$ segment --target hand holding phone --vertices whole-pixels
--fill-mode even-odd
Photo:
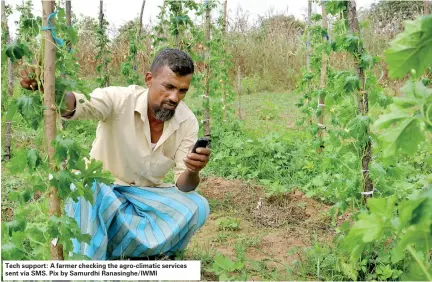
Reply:
[[[206,138],[201,138],[196,141],[196,142],[191,152],[184,158],[184,162],[189,171],[196,172],[198,172],[206,166],[209,160],[210,154],[210,149],[203,150],[199,153],[197,153],[197,149],[200,148],[208,148],[210,144],[210,139]]]
[[[210,139],[203,137],[205,138],[199,138],[196,142],[192,150],[192,153],[198,153],[196,152],[197,148],[205,148],[209,147],[210,143]]]

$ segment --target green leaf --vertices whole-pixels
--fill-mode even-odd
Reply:
[[[429,234],[429,230],[430,226],[412,226],[406,230],[398,241],[396,247],[392,251],[391,261],[395,264],[401,260],[405,257],[405,252],[406,248],[410,245],[415,245],[417,249],[421,250],[426,248],[432,244],[432,234]]]
[[[424,136],[423,132],[420,127],[420,123],[419,119],[410,117],[405,119],[404,121],[393,127],[388,129],[387,132],[380,136],[382,143],[384,157],[390,157],[396,154],[396,152],[402,152],[408,154],[412,154],[417,151],[419,144],[424,140]]]
[[[7,111],[5,118],[6,118],[6,121],[12,121],[18,109],[17,103],[16,100],[11,100],[10,102],[9,100]]]
[[[63,8],[57,8],[58,10],[57,18],[61,19],[65,17],[66,16],[65,9]]]
[[[68,26],[66,30],[67,33],[72,44],[76,44],[78,40],[78,34],[76,30],[71,26]]]
[[[397,199],[394,195],[387,198],[374,198],[368,199],[367,204],[368,208],[369,206],[370,213],[378,216],[390,219],[393,213],[393,210]]]
[[[94,159],[92,159],[87,165],[87,169],[82,162],[81,164],[80,162],[81,166],[79,169],[81,171],[81,175],[83,180],[83,185],[89,187],[93,184],[94,180],[95,181],[99,182],[97,183],[112,184],[115,179],[111,174],[110,172],[106,171],[103,170],[103,163]]]
[[[393,107],[393,111],[388,114],[382,115],[379,118],[374,124],[374,127],[379,128],[386,128],[393,124],[393,123],[398,122],[411,117],[407,112],[400,111],[397,109],[395,109]]]
[[[354,75],[350,75],[345,78],[344,90],[348,93],[351,93],[355,91],[356,90],[360,89],[360,81],[358,77]]]
[[[220,268],[227,271],[231,271],[234,265],[234,262],[228,258],[225,257],[225,256],[218,254],[215,257],[214,264],[218,266]]]
[[[408,80],[404,86],[400,89],[402,93],[404,93],[408,98],[415,99],[423,100],[431,97],[432,95],[432,89],[429,88],[425,86],[421,80],[414,83],[413,81],[409,80]],[[418,106],[419,102],[417,102]]]
[[[405,21],[405,30],[400,34],[390,43],[390,47],[385,52],[385,60],[389,68],[389,76],[392,78],[402,78],[413,69],[415,70],[417,76],[421,76],[424,72],[426,68],[432,64],[432,43],[432,15],[422,16],[413,21]]]
[[[14,174],[22,172],[27,166],[27,151],[23,149],[20,148],[13,152],[13,154],[11,160],[6,166],[9,169],[10,173]]]
[[[22,43],[16,42],[17,43],[7,44],[5,52],[6,56],[10,58],[12,62],[17,62],[15,61],[21,59],[25,56],[29,56],[31,54],[27,45]]]
[[[27,224],[26,220],[22,219],[16,219],[12,221],[6,223],[6,227],[7,225],[9,232],[9,234],[11,237],[14,232],[25,231],[25,230]]]
[[[23,117],[27,122],[31,123],[33,128],[36,130],[42,117],[42,106],[39,98],[36,98],[36,96],[22,96],[17,99],[17,104],[18,110]]]
[[[5,260],[22,260],[26,254],[21,250],[13,243],[7,243],[7,244],[1,246],[2,252],[2,259]]]
[[[355,223],[350,231],[351,236],[361,236],[363,242],[371,242],[379,238],[383,230],[383,226],[381,220],[378,216],[373,214],[367,215],[362,215],[360,220]]]
[[[41,156],[39,151],[35,149],[31,149],[27,154],[27,162],[29,167],[33,170],[34,170],[41,164],[42,160]]]
[[[360,65],[363,70],[365,70],[373,68],[374,64],[375,64],[375,60],[373,56],[369,54],[365,53],[363,53],[360,58]]]
[[[53,175],[53,179],[50,180],[50,184],[55,187],[56,187],[58,191],[58,195],[63,199],[64,199],[70,195],[71,191],[71,185],[73,182],[73,177],[69,171],[59,171]]]

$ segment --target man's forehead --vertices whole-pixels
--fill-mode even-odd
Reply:
[[[190,82],[191,78],[192,78],[192,74],[190,74],[183,76],[178,75],[171,70],[166,64],[165,66],[161,67],[158,71],[156,75],[161,79],[164,81],[171,83],[186,83]]]

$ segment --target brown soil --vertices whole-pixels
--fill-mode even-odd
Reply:
[[[242,244],[246,246],[245,257],[256,262],[264,262],[267,272],[273,270],[279,272],[281,280],[292,280],[291,276],[287,275],[286,270],[296,262],[302,260],[300,249],[312,245],[314,237],[321,241],[330,241],[334,233],[329,229],[330,217],[326,214],[330,207],[306,197],[301,191],[293,191],[277,197],[265,197],[264,188],[259,186],[245,183],[238,180],[229,180],[213,177],[204,180],[198,191],[209,200],[212,210],[210,217],[203,228],[194,236],[188,249],[191,253],[209,250],[213,254],[220,253],[233,260],[237,259],[236,244]],[[225,216],[235,217],[240,220],[240,230],[232,231],[220,231],[215,220]],[[267,280],[261,274],[266,272],[259,271],[257,275],[252,273],[248,280]],[[211,280],[218,280],[214,274],[205,271],[202,279]]]

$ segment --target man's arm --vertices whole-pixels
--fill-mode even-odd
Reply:
[[[198,186],[200,182],[199,171],[205,167],[208,163],[211,151],[207,148],[198,148],[196,153],[189,153],[184,159],[184,163],[187,168],[177,179],[177,186],[180,190],[184,192],[188,192],[194,190]]]
[[[186,132],[175,154],[175,162],[174,175],[175,183],[178,189],[184,192],[188,192],[194,190],[200,182],[199,171],[207,165],[210,154],[210,149],[206,148],[198,148],[196,153],[190,153],[193,147],[198,138],[199,125],[195,117],[187,121],[189,124],[187,125]]]
[[[61,114],[62,118],[74,120],[75,119],[95,119],[104,121],[115,112],[115,108],[119,106],[122,102],[122,95],[119,95],[124,89],[102,88],[97,88],[90,95],[90,101],[83,94],[68,92],[65,95],[65,101],[66,109],[61,109]],[[40,77],[40,67],[35,68],[29,67],[21,71],[21,79],[20,83],[23,88],[34,91],[38,89],[38,83],[35,77]],[[43,85],[39,85],[41,86],[40,92],[44,92]]]
[[[74,115],[76,107],[76,99],[74,94],[70,92],[67,92],[65,95],[65,100],[66,110],[65,108],[62,112],[61,110],[61,116],[64,118],[69,118]]]

